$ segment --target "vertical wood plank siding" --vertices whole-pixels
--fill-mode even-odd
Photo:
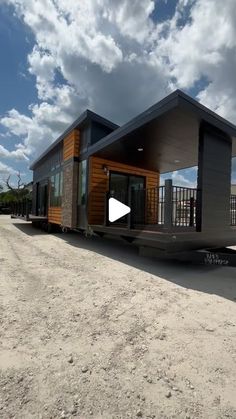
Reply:
[[[159,186],[159,173],[157,172],[150,171],[135,167],[120,163],[95,157],[91,157],[89,160],[89,185],[88,220],[89,224],[104,224],[105,202],[105,195],[109,188],[109,176],[104,172],[103,167],[105,164],[109,170],[133,175],[144,176],[145,178],[146,188],[153,188]],[[149,208],[150,217],[154,218],[152,208]]]
[[[80,135],[79,130],[74,129],[76,130],[74,130],[64,138],[63,143],[63,160],[65,161],[71,158],[80,156],[79,155],[79,143]]]

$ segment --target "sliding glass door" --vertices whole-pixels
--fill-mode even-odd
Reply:
[[[127,205],[129,204],[128,199],[129,188],[136,190],[141,190],[145,188],[145,177],[115,172],[110,172],[110,176],[109,189],[110,195],[121,202]],[[123,223],[121,224],[127,223],[127,215],[117,220],[117,223]],[[135,209],[136,212],[139,209]]]

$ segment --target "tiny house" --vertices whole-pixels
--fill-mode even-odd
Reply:
[[[121,127],[88,110],[84,113],[32,164],[33,176],[33,193],[31,219],[34,223],[43,223],[50,229],[55,226],[65,229],[81,230],[102,235],[110,234],[119,236],[140,246],[148,246],[167,251],[177,251],[189,249],[199,249],[205,246],[217,247],[236,244],[235,218],[232,214],[232,205],[231,186],[231,157],[236,155],[236,127],[227,121],[178,90]],[[198,171],[196,188],[188,188],[172,184],[172,180],[167,180],[164,185],[160,185],[160,174],[167,173],[197,165]],[[111,196],[131,207],[131,213],[113,223],[108,222],[108,203]]]

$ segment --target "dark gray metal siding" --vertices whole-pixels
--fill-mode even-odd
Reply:
[[[58,169],[62,166],[63,158],[63,145],[61,142],[61,144],[51,151],[45,157],[36,167],[33,172],[33,181],[34,183],[43,181],[44,180],[48,178],[52,172]]]
[[[80,151],[80,155],[82,153],[86,153],[88,150],[89,145],[90,147],[91,137],[91,125],[92,124],[88,123],[87,124],[80,128],[80,143],[79,147]]]
[[[199,208],[201,216],[198,222],[198,231],[214,230],[214,232],[225,230],[230,228],[230,197],[231,175],[232,145],[232,140],[225,134],[205,124],[200,127],[199,146],[198,187],[200,191],[199,196]]]
[[[95,121],[89,121],[88,123],[83,125],[84,126],[80,128],[80,153],[81,155],[87,152],[90,146],[96,143],[109,134],[113,131],[113,129]]]
[[[105,137],[109,134],[114,131],[114,130],[97,122],[92,121],[91,128],[91,134],[90,145],[92,145],[99,141],[100,140]]]

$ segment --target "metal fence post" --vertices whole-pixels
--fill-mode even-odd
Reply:
[[[168,179],[166,180],[165,181],[165,191],[164,210],[164,228],[166,229],[171,230],[172,226],[173,205],[172,188],[172,179]]]
[[[195,202],[194,197],[190,197],[190,213],[189,226],[192,227],[194,226],[194,204]]]

